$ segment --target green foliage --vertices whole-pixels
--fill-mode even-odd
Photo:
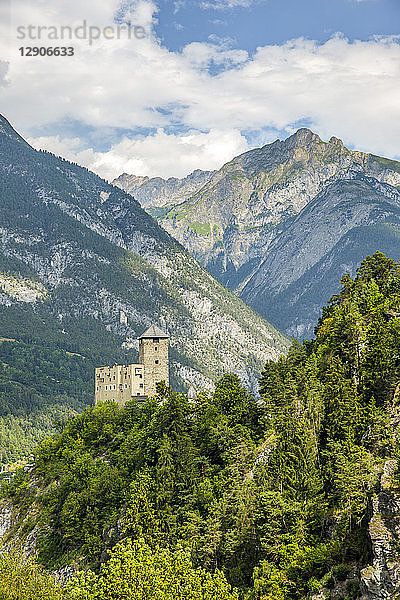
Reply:
[[[0,463],[10,463],[31,455],[39,442],[47,435],[55,431],[56,423],[65,421],[90,403],[92,396],[93,361],[82,356],[72,355],[61,349],[34,343],[3,341],[0,345]]]
[[[286,357],[266,365],[260,383],[262,401],[256,403],[233,374],[220,378],[212,394],[202,393],[191,405],[185,396],[160,385],[157,397],[140,404],[133,401],[122,408],[111,402],[99,405],[70,420],[58,434],[44,441],[35,454],[35,492],[27,474],[20,473],[4,491],[25,514],[33,502],[45,527],[40,539],[42,561],[49,566],[82,560],[94,570],[74,581],[76,600],[115,597],[118,585],[127,598],[136,598],[130,576],[147,585],[141,574],[143,567],[153,583],[142,593],[164,595],[160,571],[165,573],[176,598],[182,591],[176,587],[179,572],[196,598],[201,596],[199,580],[221,584],[221,597],[232,597],[220,572],[245,600],[301,600],[324,585],[333,589],[341,581],[352,599],[359,594],[357,579],[348,579],[349,568],[362,567],[371,559],[367,529],[369,508],[385,458],[400,455],[389,415],[400,399],[400,267],[379,253],[366,259],[355,278],[344,277],[342,290],[324,309],[313,342],[294,343]],[[100,564],[114,546],[110,561],[100,568]],[[397,471],[394,484],[400,481]]]
[[[98,575],[89,570],[80,572],[62,589],[56,582],[52,575],[40,566],[34,559],[26,557],[18,551],[3,551],[0,555],[0,600],[180,600],[238,600],[238,594],[233,591],[220,571],[211,574],[203,569],[194,567],[189,552],[179,547],[174,551],[158,547],[153,550],[141,540],[135,541],[128,539],[116,545],[112,552],[109,560]]]
[[[281,498],[299,506],[295,530],[288,539],[299,547],[290,563],[280,562],[286,582],[282,592],[295,597],[302,589],[304,594],[311,590],[311,575],[321,578],[339,558],[363,562],[368,556],[365,526],[370,498],[377,480],[382,458],[393,453],[394,447],[388,412],[394,403],[396,386],[400,378],[400,364],[398,360],[400,348],[400,267],[380,252],[363,262],[354,281],[348,275],[342,278],[342,290],[324,309],[316,331],[314,342],[294,343],[287,357],[266,366],[259,386],[266,404],[270,426],[277,435],[263,476],[271,490],[279,490]],[[317,539],[325,539],[326,544],[335,543],[319,567],[314,563],[311,571],[306,565],[310,558],[298,560],[308,546],[307,556],[315,552]],[[256,571],[255,589],[267,578],[262,571]],[[280,552],[284,540],[281,535]],[[333,532],[327,537],[327,528]]]
[[[139,405],[133,402],[120,409],[115,403],[98,404],[69,421],[58,435],[44,441],[36,452],[35,473],[41,483],[41,491],[32,499],[29,493],[28,475],[21,473],[4,491],[18,505],[26,508],[34,501],[40,508],[41,518],[50,524],[49,530],[42,535],[40,542],[40,559],[49,566],[65,564],[78,555],[83,555],[96,567],[104,550],[124,536],[143,537],[151,547],[162,542],[174,547],[180,542],[193,547],[194,560],[205,565],[215,564],[217,554],[226,555],[239,581],[243,580],[237,560],[238,552],[256,551],[249,531],[245,541],[236,529],[235,513],[242,513],[242,500],[246,502],[246,515],[241,516],[242,527],[251,527],[250,485],[243,488],[243,480],[254,459],[254,449],[260,434],[261,410],[240,384],[237,377],[227,376],[219,382],[213,395],[202,395],[194,406],[190,406],[186,397],[166,389],[159,389],[161,396]],[[216,548],[211,538],[208,520],[220,520],[227,503],[232,505],[232,518],[227,522],[220,548]],[[221,409],[222,398],[230,404],[228,414]],[[250,579],[252,568],[250,562],[246,577]],[[239,415],[242,423],[235,423],[234,414]]]
[[[2,551],[0,555],[0,600],[64,600],[64,596],[61,589],[56,583],[50,574],[48,573],[32,559],[25,558],[19,553],[15,551],[7,552]]]
[[[212,575],[203,569],[199,568],[194,568],[189,553],[181,548],[174,551],[158,547],[153,550],[141,540],[132,541],[128,539],[116,545],[106,565],[102,567],[100,574],[96,576],[93,572],[87,571],[77,575],[67,586],[68,597],[72,600],[238,600],[237,592],[233,592],[222,573],[218,571]]]

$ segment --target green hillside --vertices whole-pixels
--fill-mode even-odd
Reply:
[[[113,403],[99,405],[72,419],[60,433],[45,441],[37,451],[32,474],[21,473],[2,493],[15,504],[14,522],[8,536],[23,540],[35,529],[40,561],[52,569],[67,564],[94,569],[71,584],[79,599],[103,598],[101,592],[121,585],[125,595],[115,597],[130,598],[133,582],[128,576],[148,560],[158,561],[160,552],[168,560],[184,549],[195,567],[217,574],[221,570],[243,600],[304,600],[311,597],[356,599],[376,580],[391,593],[396,592],[396,566],[400,561],[397,533],[400,474],[398,463],[400,352],[400,266],[379,252],[363,261],[355,278],[343,277],[341,291],[323,310],[314,341],[293,344],[287,357],[266,363],[260,384],[263,403],[256,404],[235,375],[227,375],[219,381],[213,394],[201,394],[191,406],[185,396],[160,388],[160,397],[141,407],[133,402],[120,409]],[[113,547],[110,562],[103,565],[101,578],[96,574]],[[156,575],[151,590],[160,590]],[[160,599],[169,598],[167,592],[160,592]]]
[[[29,457],[42,439],[57,429],[57,423],[62,423],[82,410],[92,402],[92,396],[94,360],[78,355],[73,355],[57,348],[34,343],[4,341],[0,342],[0,455],[2,463],[8,464],[25,457]]]

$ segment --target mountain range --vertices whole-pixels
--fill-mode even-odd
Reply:
[[[159,177],[150,178],[146,176],[137,176],[124,173],[114,180],[113,184],[134,196],[139,203],[151,214],[157,214],[157,209],[161,207],[173,205],[183,202],[190,196],[198,192],[211,178],[215,173],[215,171],[203,171],[199,169],[181,179],[173,177],[166,179]]]
[[[0,336],[49,344],[93,359],[97,365],[137,359],[136,338],[153,322],[168,331],[171,337],[171,373],[174,386],[182,389],[208,387],[223,373],[233,371],[240,375],[250,388],[256,389],[258,376],[265,360],[279,356],[287,346],[287,339],[236,296],[229,292],[193,259],[191,255],[149,216],[134,198],[85,169],[46,152],[34,150],[11,126],[5,118],[0,119]]]
[[[169,194],[167,181],[163,192],[151,193],[154,178],[135,188],[134,180],[125,175],[113,182],[136,196],[148,212],[213,275],[288,335],[302,338],[311,336],[322,306],[335,291],[341,276],[348,271],[352,276],[363,257],[380,250],[397,259],[400,254],[400,163],[374,155],[347,149],[336,136],[325,142],[310,130],[302,128],[288,138],[249,151],[235,158],[214,173],[202,172],[208,181],[183,200],[174,193]],[[201,178],[197,170],[190,178],[200,183]],[[147,195],[143,201],[143,184]],[[184,179],[180,190],[185,190]]]

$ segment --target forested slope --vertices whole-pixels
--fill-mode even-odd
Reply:
[[[93,372],[95,361],[80,355],[72,354],[53,346],[45,346],[40,343],[5,340],[0,343],[0,463],[11,463],[19,459],[28,458],[43,438],[56,430],[57,423],[62,422],[81,411],[93,401]]]
[[[396,575],[400,561],[396,535],[396,516],[389,520],[399,498],[398,445],[400,359],[400,267],[378,252],[364,261],[354,279],[344,276],[341,291],[323,310],[314,342],[294,343],[287,357],[266,364],[261,381],[262,404],[256,404],[235,375],[222,378],[212,395],[201,394],[191,406],[185,396],[160,388],[160,396],[142,406],[132,403],[119,410],[115,404],[101,404],[72,419],[61,433],[45,441],[36,452],[35,467],[30,475],[21,474],[2,492],[14,505],[13,526],[8,535],[23,538],[34,530],[40,560],[52,569],[69,563],[77,568],[90,564],[95,571],[108,556],[108,550],[125,537],[142,540],[134,552],[175,552],[183,546],[190,553],[193,563],[209,571],[220,569],[242,598],[249,600],[300,600],[320,591],[321,597],[374,598],[368,587],[376,584],[393,595],[400,584]],[[94,573],[90,585],[81,581],[82,598],[93,598]],[[126,545],[116,553],[137,558]],[[379,550],[382,561],[373,560]]]

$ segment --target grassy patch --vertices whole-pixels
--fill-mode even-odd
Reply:
[[[211,234],[211,227],[210,223],[191,222],[190,224],[189,222],[189,227],[195,231],[197,233],[201,235],[207,235],[207,236]]]

